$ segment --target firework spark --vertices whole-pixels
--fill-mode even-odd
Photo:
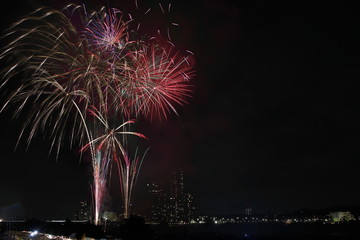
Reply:
[[[184,104],[190,93],[189,81],[193,73],[186,57],[181,58],[174,50],[172,46],[163,46],[152,37],[145,38],[133,33],[129,26],[133,19],[130,14],[124,14],[117,9],[102,8],[89,14],[84,6],[70,4],[61,11],[45,8],[39,8],[11,26],[2,38],[9,43],[3,48],[0,58],[7,61],[7,66],[1,73],[2,80],[0,89],[12,89],[3,105],[1,112],[13,103],[18,106],[14,114],[17,116],[31,106],[28,117],[21,132],[19,139],[29,130],[27,141],[29,143],[36,134],[51,126],[49,135],[52,140],[51,149],[56,149],[57,156],[63,143],[68,136],[72,147],[77,139],[82,151],[90,151],[93,171],[94,221],[96,225],[101,215],[101,206],[112,163],[118,167],[120,183],[122,190],[125,217],[129,216],[131,194],[142,160],[137,154],[131,159],[127,150],[127,136],[132,135],[146,139],[144,135],[130,130],[130,125],[136,122],[132,119],[141,115],[147,118],[162,117],[166,118],[171,111],[176,113],[175,106]]]

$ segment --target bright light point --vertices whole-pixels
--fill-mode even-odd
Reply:
[[[49,234],[46,235],[48,239],[53,239],[55,237],[53,235]]]
[[[36,230],[30,233],[31,238],[32,237],[37,235],[38,233],[38,231]]]

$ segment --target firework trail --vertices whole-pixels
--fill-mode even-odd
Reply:
[[[16,104],[15,117],[24,111],[29,114],[19,138],[28,133],[27,144],[38,132],[43,132],[47,128],[52,129],[46,133],[52,138],[50,150],[55,150],[58,156],[61,147],[68,138],[71,147],[78,143],[82,147],[80,152],[89,151],[92,159],[93,179],[94,221],[96,225],[101,215],[103,197],[112,163],[118,167],[124,207],[124,216],[129,217],[131,192],[136,180],[142,159],[136,154],[132,159],[127,151],[127,136],[132,135],[145,139],[143,134],[131,131],[131,126],[140,115],[150,119],[155,117],[164,118],[172,111],[176,113],[175,105],[182,105],[190,94],[189,81],[193,73],[186,57],[180,57],[173,49],[172,44],[163,45],[153,37],[141,37],[130,26],[133,17],[126,18],[119,10],[102,8],[89,14],[84,6],[70,4],[61,11],[45,8],[38,9],[12,25],[5,33],[2,40],[7,42],[0,55],[0,60],[5,61],[7,66],[1,73],[2,80],[0,87],[8,96],[0,111],[4,110],[11,104]]]

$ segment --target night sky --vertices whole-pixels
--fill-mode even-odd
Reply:
[[[185,173],[185,189],[195,195],[197,211],[202,214],[242,214],[246,205],[252,206],[254,212],[260,212],[357,205],[360,201],[360,194],[358,190],[360,131],[359,65],[360,47],[360,6],[340,1],[335,4],[314,4],[311,0],[277,4],[266,1],[233,1],[208,0],[185,2],[173,0],[171,16],[181,27],[173,33],[173,42],[182,50],[188,49],[195,53],[195,67],[196,75],[193,79],[193,96],[186,106],[178,107],[179,117],[173,114],[165,121],[150,122],[140,118],[136,129],[149,137],[142,145],[151,147],[142,168],[133,201],[137,212],[142,212],[147,208],[145,183],[152,181],[167,182],[172,171],[182,168]],[[85,159],[80,162],[78,149],[63,148],[57,161],[54,154],[48,154],[50,139],[38,135],[27,150],[23,140],[14,152],[21,125],[21,118],[11,122],[11,109],[0,115],[0,217],[11,214],[28,218],[71,218],[80,200],[90,200],[91,163]],[[14,1],[7,7],[1,9],[1,29],[5,28],[14,21],[42,4],[59,8],[65,5],[59,1],[28,1],[21,4]],[[111,189],[112,195],[108,202],[114,210],[119,208],[119,192],[114,182]],[[114,7],[121,7],[119,1],[87,1],[92,6],[105,4]],[[123,1],[133,5],[134,1]]]

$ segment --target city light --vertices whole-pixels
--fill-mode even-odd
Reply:
[[[53,239],[54,237],[54,236],[50,234],[46,234],[46,237],[49,239]]]
[[[38,233],[38,231],[36,230],[30,233],[30,237],[33,237],[37,235]]]

